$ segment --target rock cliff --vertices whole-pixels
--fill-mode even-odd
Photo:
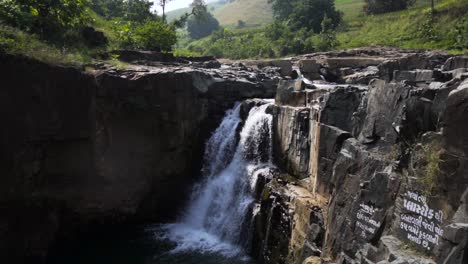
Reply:
[[[4,121],[0,134],[0,170],[2,177],[0,188],[0,258],[8,263],[40,263],[46,260],[51,247],[73,237],[77,233],[101,224],[149,223],[169,220],[176,214],[188,198],[190,187],[199,175],[204,144],[227,110],[236,102],[249,98],[274,98],[279,75],[275,72],[262,72],[247,68],[210,69],[182,64],[143,66],[130,65],[123,71],[102,65],[86,74],[80,69],[46,64],[19,56],[0,54],[0,74],[2,81],[0,101],[0,113]]]
[[[121,55],[134,63],[121,70],[98,64],[91,71],[47,64],[23,57],[0,53],[2,86],[0,93],[0,115],[5,119],[0,134],[0,170],[2,177],[0,188],[0,258],[8,263],[44,263],[58,245],[74,238],[77,233],[101,226],[161,222],[174,218],[187,199],[188,191],[200,173],[205,142],[230,107],[236,102],[251,98],[276,98],[276,103],[266,110],[273,115],[273,159],[277,169],[270,175],[261,175],[256,190],[257,205],[253,218],[252,243],[247,243],[252,256],[260,263],[466,263],[468,259],[468,126],[468,56],[450,56],[446,53],[384,48],[368,48],[334,52],[310,54],[286,60],[272,61],[253,61],[223,65],[209,57],[190,62],[188,58],[154,58],[154,54],[125,52]],[[241,109],[243,119],[256,101],[250,99]]]
[[[322,85],[320,81],[299,80],[279,83],[276,105],[272,106],[275,159],[280,171],[265,187],[261,196],[254,241],[262,241],[261,246],[253,247],[253,255],[262,263],[464,263],[468,260],[466,200],[468,189],[466,142],[468,137],[464,131],[468,118],[465,105],[467,101],[466,56],[450,57],[444,53],[372,48],[328,53],[310,54],[297,59],[297,66],[307,78],[334,76],[339,83],[335,86]]]

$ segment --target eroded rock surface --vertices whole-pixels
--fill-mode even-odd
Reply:
[[[235,102],[250,98],[275,98],[277,81],[281,78],[278,73],[247,69],[240,70],[228,65],[222,69],[207,69],[202,65],[173,64],[167,65],[152,63],[145,65],[128,65],[126,69],[120,70],[101,65],[92,73],[84,73],[79,69],[50,65],[23,57],[0,54],[0,72],[2,83],[0,112],[6,123],[0,131],[0,171],[3,177],[0,187],[0,205],[3,210],[0,216],[0,257],[10,263],[40,263],[46,261],[50,247],[59,241],[66,241],[79,231],[85,231],[88,226],[165,221],[173,217],[188,198],[191,186],[200,173],[204,143],[223,117],[225,111],[233,106]]]
[[[268,230],[269,225],[278,226],[276,236],[260,231],[260,236],[269,237],[266,248],[256,249],[261,263],[308,263],[319,260],[324,263],[465,263],[468,259],[466,204],[468,188],[465,127],[468,121],[465,104],[468,100],[465,90],[467,83],[463,74],[466,70],[465,56],[451,57],[444,53],[380,48],[373,48],[304,55],[297,66],[304,71],[304,77],[327,72],[335,74],[343,85],[325,86],[317,80],[301,91],[279,85],[276,105],[271,107],[274,118],[275,159],[280,170],[279,183],[273,180],[265,189],[260,215],[276,208],[276,219],[258,226],[259,230]],[[325,233],[318,247],[310,247],[311,240],[307,238],[298,259],[292,238],[315,230],[311,220],[305,231],[293,227],[305,213],[286,201],[294,201],[288,191],[294,185],[301,185],[305,193],[302,197],[321,198],[323,202],[315,204],[322,213]],[[313,90],[318,96],[308,99]],[[310,210],[305,215],[313,215]]]

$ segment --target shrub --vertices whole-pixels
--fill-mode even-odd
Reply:
[[[421,25],[418,29],[418,36],[422,39],[426,41],[436,41],[440,39],[439,34],[436,29],[435,26],[434,16],[432,12],[427,14],[427,16]]]
[[[437,140],[421,144],[417,144],[413,151],[412,158],[412,166],[414,170],[417,181],[420,185],[423,193],[426,196],[431,196],[437,186],[438,178],[441,171],[441,165],[442,163],[441,154],[443,150],[441,143]]]
[[[42,34],[62,31],[71,28],[78,27],[86,23],[88,18],[86,11],[87,6],[89,4],[87,0],[19,0],[15,1],[9,0],[3,0],[0,4],[0,18],[9,25],[33,32]]]
[[[453,31],[453,35],[455,40],[455,44],[454,48],[462,50],[464,49],[468,49],[468,21],[467,17],[462,17],[459,22],[455,23],[455,26]]]
[[[318,51],[327,51],[332,49],[336,47],[338,44],[335,31],[333,29],[332,23],[331,19],[326,16],[325,16],[321,24],[322,29],[320,33],[315,40],[314,48]]]
[[[379,14],[407,9],[407,8],[415,3],[415,0],[365,0],[364,11],[367,14]]]

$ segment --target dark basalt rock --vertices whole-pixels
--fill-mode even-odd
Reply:
[[[88,44],[89,45],[95,47],[99,47],[104,46],[108,44],[108,40],[104,33],[100,31],[97,31],[92,27],[87,26],[82,29],[82,33],[83,37]]]
[[[11,264],[25,260],[29,263],[41,263],[46,260],[52,246],[62,244],[79,232],[91,226],[154,222],[172,219],[184,204],[192,184],[200,173],[204,143],[219,123],[227,109],[231,108],[235,102],[250,98],[274,98],[276,76],[246,71],[251,81],[230,70],[200,69],[192,67],[169,66],[165,67],[131,66],[125,70],[110,69],[103,65],[91,75],[72,68],[50,65],[30,59],[1,53],[0,75],[3,81],[0,100],[0,112],[8,126],[0,130],[0,171],[3,177],[0,187],[0,207],[5,209],[0,216],[0,256]]]
[[[379,49],[369,52],[361,49],[342,52],[311,54],[304,57],[324,66],[330,60],[340,78],[364,72],[369,63],[378,64],[378,73],[367,88],[328,88],[311,100],[307,99],[308,93],[302,92],[296,101],[294,83],[287,83],[279,86],[276,105],[271,107],[273,116],[275,159],[281,171],[301,180],[312,197],[328,199],[328,203],[321,203],[319,207],[324,214],[325,236],[322,246],[314,247],[302,244],[302,252],[307,256],[299,259],[292,249],[299,244],[292,238],[300,236],[292,224],[288,243],[275,244],[274,251],[286,253],[286,247],[289,251],[286,263],[310,263],[319,253],[323,263],[463,263],[467,262],[468,198],[467,146],[465,128],[468,119],[465,105],[468,100],[467,83],[463,79],[463,57],[449,58],[448,54],[411,50]],[[288,185],[277,184],[273,188],[271,183],[265,188],[271,197],[276,197],[274,193],[287,193]],[[290,203],[280,202],[293,218],[303,214]],[[353,59],[356,54],[379,57],[381,61],[374,58]],[[308,127],[300,117],[300,113],[307,113],[309,120]],[[361,82],[359,78],[348,78],[350,83]],[[263,222],[260,229],[269,224]],[[445,64],[443,71],[438,70]]]

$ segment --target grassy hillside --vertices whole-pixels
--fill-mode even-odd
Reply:
[[[372,16],[363,15],[363,8],[364,0],[336,0],[336,7],[344,12],[344,24],[337,30],[338,45],[334,48],[339,49],[377,45],[407,48],[434,49],[440,49],[447,50],[453,53],[468,53],[468,0],[437,0],[436,13],[431,24],[431,17],[430,0],[419,0],[408,10]],[[214,38],[210,37],[181,46],[182,50],[186,47],[188,51],[200,54],[232,58],[272,57],[288,55],[294,55],[294,52],[285,54],[284,47],[300,47],[308,50],[298,52],[321,51],[318,35],[295,35],[287,36],[288,32],[284,32],[280,42],[268,38],[269,27],[259,27],[239,30],[234,28],[224,32],[224,36]],[[245,9],[254,14],[253,9]],[[309,50],[312,45],[313,50]],[[236,7],[241,10],[240,6]]]
[[[338,33],[338,37],[340,44],[340,48],[345,48],[375,45],[383,45],[407,48],[442,49],[452,50],[457,53],[455,49],[457,45],[456,40],[458,36],[456,28],[463,25],[463,18],[467,16],[468,12],[468,1],[462,0],[443,0],[437,1],[436,8],[437,12],[434,18],[434,23],[432,28],[429,23],[430,19],[430,0],[419,0],[416,5],[408,10],[372,16],[347,15],[347,26],[343,31]]]
[[[350,21],[359,17],[359,16],[363,16],[363,12],[364,0],[335,0],[335,2],[336,8],[344,13],[344,20],[346,21]]]
[[[239,19],[247,23],[247,26],[260,26],[268,24],[272,22],[273,18],[271,6],[268,2],[268,0],[238,0],[231,3],[225,5],[214,12],[215,17],[219,20],[221,25],[236,25]]]
[[[183,14],[192,12],[190,7],[185,7],[187,8],[182,8],[167,12],[167,19],[168,21],[172,21],[182,16]],[[208,10],[212,13],[214,13],[219,9],[225,5],[225,2],[223,1],[218,1],[210,3],[207,4]]]
[[[228,3],[224,1],[213,2],[208,4],[208,9],[218,20],[222,26],[236,26],[239,20],[246,22],[247,26],[252,27],[267,25],[273,21],[271,5],[268,4],[268,0],[238,0]],[[168,20],[172,21],[176,19],[186,12],[190,12],[190,8],[182,8],[167,13]]]

